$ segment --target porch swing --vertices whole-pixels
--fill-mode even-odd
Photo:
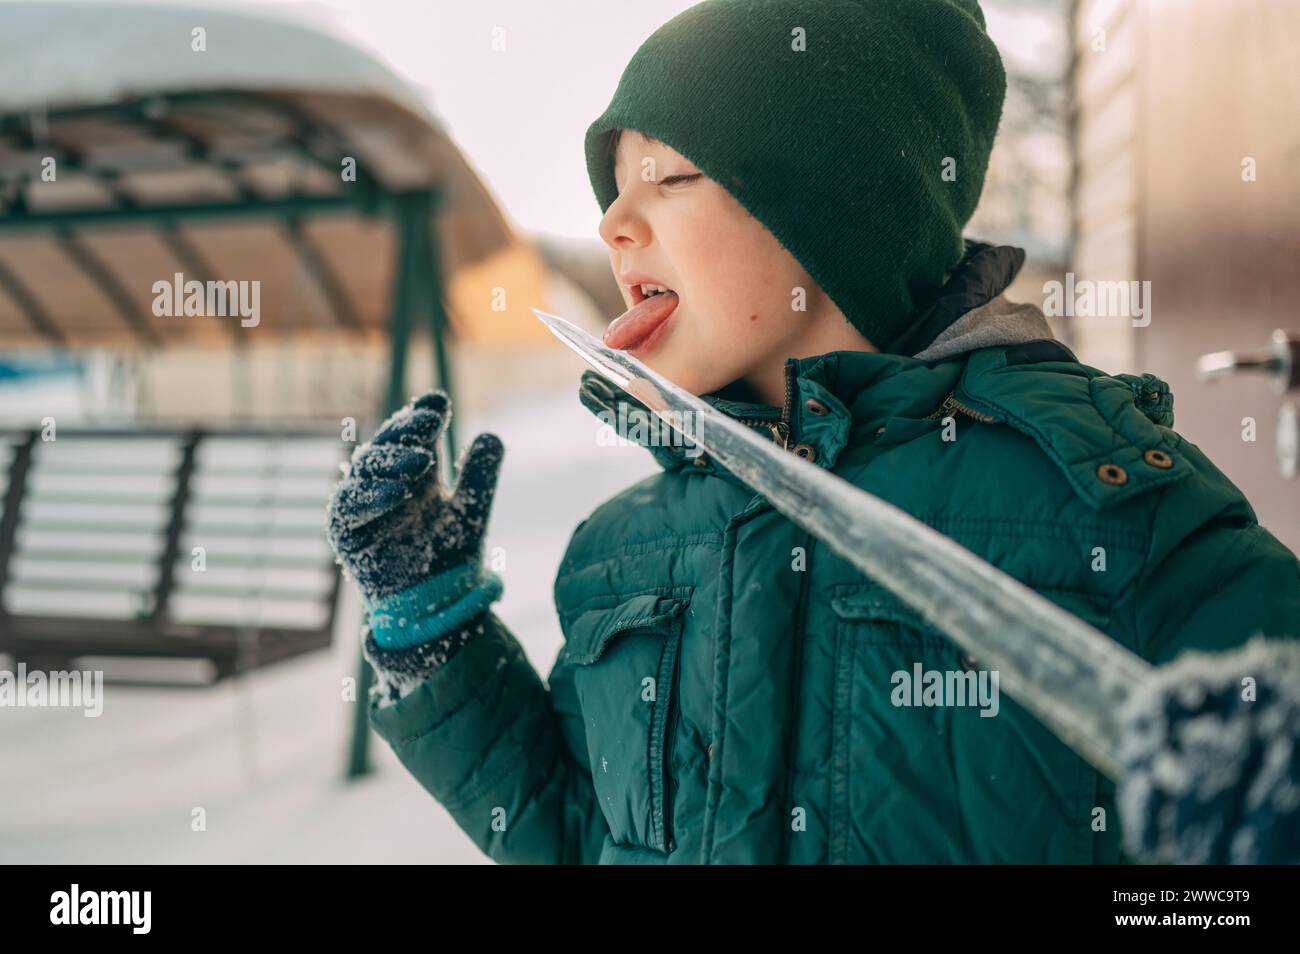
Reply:
[[[205,9],[209,51],[199,57],[168,42],[192,29],[193,11],[112,4],[76,5],[52,2],[0,4],[0,347],[158,349],[184,344],[229,353],[239,333],[294,340],[303,332],[388,346],[388,374],[376,420],[407,399],[404,375],[410,335],[420,322],[431,332],[438,385],[452,394],[443,275],[499,260],[532,260],[477,177],[418,96],[368,55],[313,29],[272,17]],[[0,650],[33,668],[63,668],[82,658],[201,659],[217,681],[328,646],[341,583],[324,535],[324,506],[350,448],[333,422],[270,428],[248,425],[57,428],[52,441],[39,426],[0,434]],[[238,320],[154,318],[145,293],[157,279],[183,272],[196,278],[251,279],[269,270],[268,255],[285,244],[326,307],[287,326],[274,279],[264,285],[260,326],[240,330]],[[365,773],[367,730],[364,705],[358,705],[348,773]],[[59,169],[56,183],[41,180],[42,160],[53,156]],[[296,169],[292,187],[276,183],[275,168]],[[360,664],[358,697],[364,701],[370,672]],[[62,30],[74,7],[79,31]],[[130,55],[147,39],[154,56]],[[445,438],[458,447],[452,421]],[[90,48],[77,35],[97,36]]]

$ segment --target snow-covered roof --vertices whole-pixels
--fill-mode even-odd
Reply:
[[[460,270],[506,256],[537,282],[542,271],[537,256],[523,253],[502,212],[419,94],[376,58],[314,26],[277,16],[202,7],[51,0],[0,4],[0,347],[61,340],[64,345],[141,343],[162,328],[169,341],[235,341],[218,322],[156,322],[150,312],[152,284],[180,272],[204,280],[261,280],[265,334],[336,329],[374,331],[387,324],[393,260],[392,220],[372,203],[352,210],[350,197],[435,190],[440,194],[436,236],[444,280],[466,294]],[[149,218],[157,210],[293,201],[298,198],[336,200],[346,209],[325,219],[304,215],[292,230],[290,209],[277,217]],[[346,156],[361,170],[355,181],[340,173]],[[41,175],[52,158],[58,173],[51,182]]]
[[[0,4],[0,111],[107,103],[164,90],[243,89],[261,91],[367,94],[394,101],[428,123],[435,122],[420,98],[382,63],[359,49],[303,22],[273,16],[215,8],[150,4],[43,0]],[[204,51],[194,50],[193,30],[204,30]],[[33,57],[39,57],[40,69],[33,69]]]

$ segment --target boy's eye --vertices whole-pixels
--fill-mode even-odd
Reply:
[[[702,172],[688,175],[675,175],[666,177],[660,180],[660,185],[671,186],[692,181],[702,177]]]

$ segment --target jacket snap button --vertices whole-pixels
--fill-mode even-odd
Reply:
[[[1153,466],[1163,469],[1170,469],[1173,465],[1173,460],[1166,452],[1156,449],[1150,449],[1144,452],[1144,460]]]
[[[826,416],[829,412],[828,408],[818,400],[810,398],[805,403],[806,409],[811,413],[818,416]]]
[[[963,654],[960,658],[959,662],[962,668],[967,671],[974,671],[978,669],[978,661],[973,655],[967,654]]]
[[[1126,471],[1121,467],[1112,463],[1106,463],[1099,466],[1097,470],[1097,475],[1103,482],[1114,485],[1121,485],[1127,482],[1128,477]]]
[[[815,461],[816,457],[816,452],[809,444],[801,443],[792,448],[794,453],[804,459],[810,461]]]

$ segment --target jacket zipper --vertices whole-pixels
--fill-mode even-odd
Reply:
[[[792,399],[794,387],[793,364],[787,363],[785,367],[785,397],[781,417],[779,421],[774,422],[766,418],[737,418],[742,423],[766,426],[772,433],[774,439],[784,451],[789,449],[792,434],[791,419]]]
[[[950,414],[954,411],[960,412],[974,420],[986,423],[994,422],[996,418],[990,415],[971,409],[955,399],[955,392],[949,392],[938,409],[925,417],[924,419],[939,419]]]

